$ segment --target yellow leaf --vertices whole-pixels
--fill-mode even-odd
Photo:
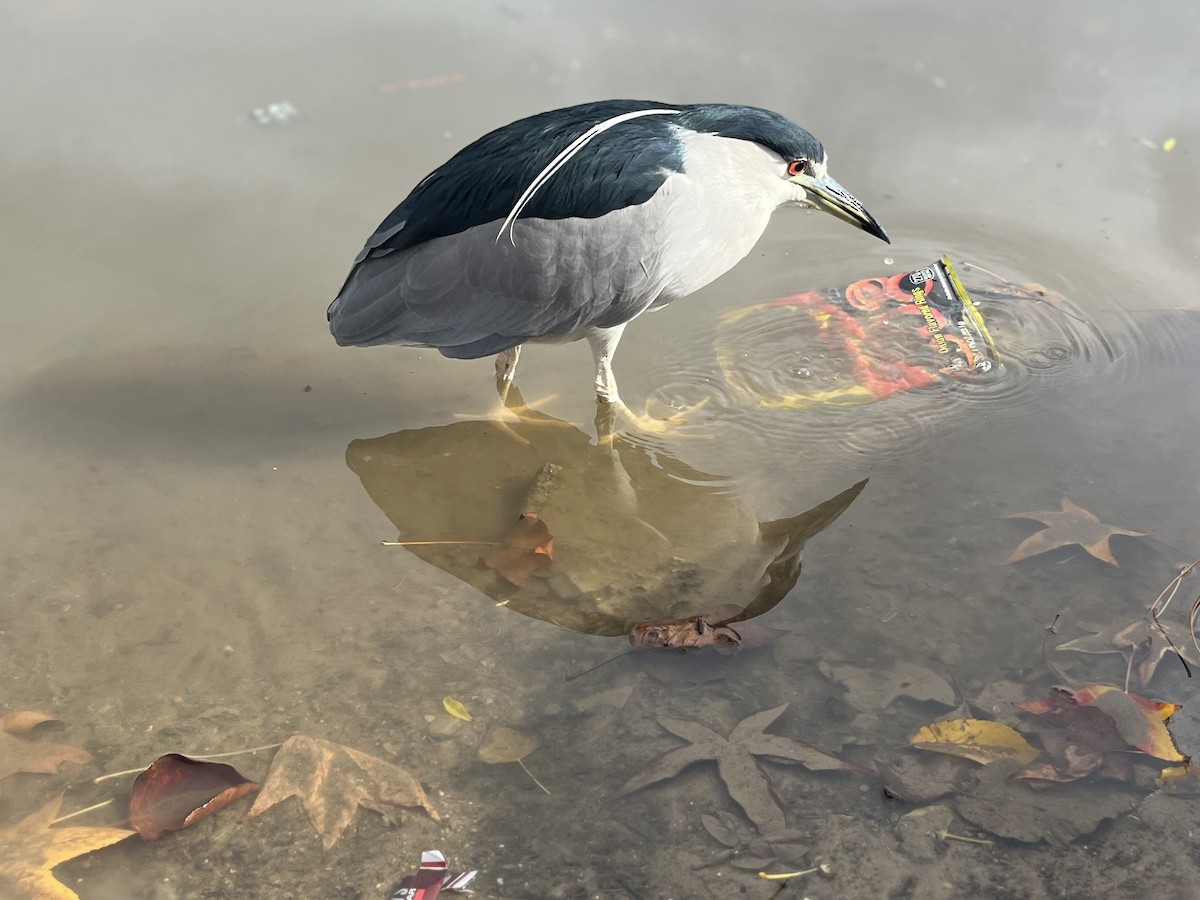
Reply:
[[[1163,141],[1162,146],[1163,151],[1169,153],[1176,147],[1177,143],[1176,138],[1172,137]]]
[[[52,870],[59,864],[118,842],[136,833],[128,829],[103,826],[83,826],[51,827],[64,798],[59,796],[22,820],[0,830],[0,892],[7,897],[22,897],[40,900],[78,900],[78,895],[53,877]]]
[[[1200,780],[1194,767],[1182,765],[1164,768],[1156,783],[1161,792],[1175,796],[1186,796],[1193,797],[1200,796]]]
[[[954,755],[984,764],[1011,760],[1027,766],[1039,753],[1014,729],[1001,723],[976,719],[957,719],[949,721],[932,723],[919,729],[909,740],[917,748]]]
[[[472,721],[473,718],[462,702],[452,697],[447,696],[443,699],[442,703],[445,710],[453,717],[466,721]]]

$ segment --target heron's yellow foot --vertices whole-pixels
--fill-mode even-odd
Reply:
[[[611,443],[622,432],[617,426],[618,420],[643,433],[658,434],[678,433],[677,429],[687,425],[694,414],[708,404],[708,398],[682,409],[659,406],[666,413],[660,416],[657,410],[651,413],[651,403],[647,403],[642,414],[634,411],[618,398],[606,399],[598,396],[596,422],[598,438],[601,444]]]

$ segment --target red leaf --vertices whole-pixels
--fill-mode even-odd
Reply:
[[[1116,730],[1125,742],[1157,758],[1169,761],[1187,763],[1189,758],[1178,750],[1164,723],[1179,709],[1179,705],[1150,700],[1135,694],[1124,692],[1111,685],[1095,684],[1081,687],[1071,691],[1055,689],[1048,698],[1016,704],[1022,709],[1040,715],[1063,709],[1073,704],[1100,709],[1112,719]]]
[[[130,825],[147,841],[158,839],[168,832],[182,829],[217,811],[237,799],[259,789],[259,784],[249,781],[230,765],[193,760],[179,754],[168,754],[158,758],[135,780],[129,802]]]

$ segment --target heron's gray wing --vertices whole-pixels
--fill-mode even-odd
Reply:
[[[510,237],[508,230],[498,241],[501,222],[490,222],[398,252],[362,260],[329,310],[331,329],[339,344],[360,346],[389,343],[437,347],[447,356],[473,358],[490,355],[534,338],[572,335],[589,326],[607,327],[633,318],[655,300],[662,287],[651,273],[658,271],[653,229],[646,226],[655,213],[651,202],[593,218],[519,219]]]

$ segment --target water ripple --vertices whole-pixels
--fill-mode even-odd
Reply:
[[[802,304],[776,301],[752,305],[721,318],[714,335],[700,331],[680,336],[677,350],[650,370],[651,407],[682,409],[703,402],[689,417],[686,430],[754,445],[896,457],[923,450],[948,425],[978,417],[1036,419],[1051,407],[1049,399],[1065,395],[1074,385],[1097,376],[1136,379],[1145,367],[1178,364],[1200,330],[1200,311],[1109,311],[1091,319],[1069,300],[1036,284],[1013,285],[975,268],[961,267],[962,275],[996,345],[1000,365],[985,373],[970,371],[952,376],[938,369],[945,360],[930,352],[908,322],[875,321],[868,339],[840,353],[834,342],[822,341],[817,320]],[[916,382],[880,397],[862,388],[859,382],[864,359],[874,371],[897,371],[894,381]]]

